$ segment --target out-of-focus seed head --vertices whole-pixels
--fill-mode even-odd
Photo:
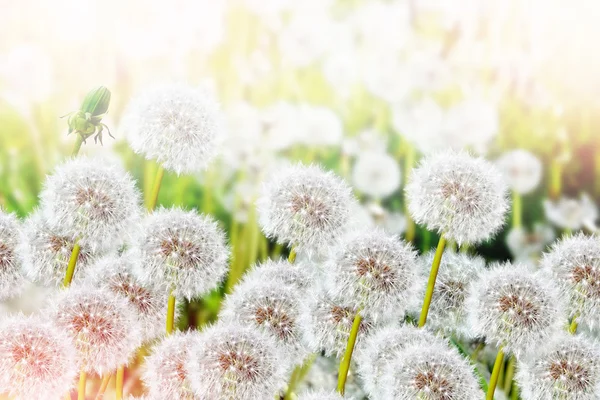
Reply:
[[[474,335],[486,337],[486,341],[494,344],[498,347],[503,346],[505,352],[517,355],[528,354],[559,332],[567,319],[558,288],[545,274],[532,272],[524,265],[514,265],[507,263],[502,265],[498,265],[480,275],[480,279],[474,283],[470,290],[470,294],[467,300],[468,320]]]
[[[321,389],[321,390],[310,391],[305,393],[303,393],[298,396],[298,400],[342,400],[345,398],[335,391]]]
[[[142,332],[142,341],[151,340],[163,334],[165,329],[168,297],[165,292],[150,285],[142,284],[134,272],[139,266],[139,253],[134,250],[130,250],[119,256],[107,256],[102,258],[91,267],[86,277],[86,283],[93,287],[101,287],[115,294],[127,299],[139,322]]]
[[[354,319],[359,310],[354,307],[346,305],[340,300],[331,298],[331,296],[323,290],[315,289],[315,293],[309,293],[308,297],[303,304],[301,318],[301,326],[304,330],[304,339],[311,349],[324,351],[327,356],[334,355],[339,358],[344,354]],[[357,339],[357,346],[361,343],[372,329],[374,322],[370,319],[368,315],[364,315],[359,328],[359,333]]]
[[[25,317],[21,315],[16,315],[4,320],[0,326],[0,392],[18,400],[33,399],[45,399],[56,398],[70,390],[78,369],[75,352],[66,333],[55,325],[36,317]]]
[[[335,357],[326,357],[322,355],[316,355],[316,358],[307,372],[304,378],[299,384],[296,392],[299,393],[314,391],[318,391],[323,388],[332,388],[336,387],[338,381],[339,367],[340,360]],[[362,383],[357,375],[350,369],[347,377],[344,398],[357,400],[366,398],[367,396],[362,387]]]
[[[327,288],[333,298],[342,298],[351,306],[362,310],[375,318],[381,317],[400,318],[403,314],[412,298],[416,294],[417,286],[418,266],[416,253],[411,245],[396,237],[379,230],[369,230],[365,232],[354,232],[335,249],[330,259],[325,265]]]
[[[227,273],[229,252],[224,232],[212,218],[198,214],[194,211],[185,211],[177,208],[167,209],[161,208],[147,217],[144,226],[144,231],[141,242],[141,262],[136,270],[136,275],[145,283],[163,288],[166,293],[172,290],[175,296],[190,299],[203,295],[215,288],[222,282]]]
[[[544,199],[543,204],[547,220],[557,227],[570,230],[575,231],[585,228],[589,229],[593,231],[598,230],[594,223],[598,217],[598,208],[592,199],[586,193],[582,193],[579,199],[567,197],[563,196],[556,200]]]
[[[431,400],[446,400],[453,399],[476,400],[483,398],[484,394],[480,388],[477,380],[474,375],[472,366],[453,349],[439,343],[430,344],[421,343],[409,347],[399,353],[395,361],[391,363],[383,379],[383,389],[385,394],[383,398],[399,400],[412,400],[416,399]]]
[[[479,279],[479,274],[485,271],[485,261],[482,257],[447,251],[442,258],[438,271],[435,288],[428,313],[427,326],[434,331],[440,331],[447,335],[457,334],[462,337],[470,337],[472,334],[467,323],[467,305],[466,301],[471,284]],[[418,298],[422,301],[435,252],[430,252],[422,257],[420,264],[421,270],[422,282],[421,294]]]
[[[352,174],[352,182],[355,188],[362,193],[377,199],[386,197],[390,195],[398,189],[401,183],[401,170],[396,160],[388,154],[384,152],[380,152],[369,151],[360,154],[353,167]]]
[[[79,243],[91,249],[102,249],[117,248],[123,244],[135,241],[141,217],[140,196],[132,177],[119,166],[107,160],[79,157],[68,161],[56,168],[53,174],[47,178],[40,196],[41,207],[44,217],[53,231],[63,236],[79,238]]]
[[[171,84],[151,88],[140,94],[129,103],[123,119],[123,128],[127,135],[127,140],[134,151],[148,159],[154,159],[165,168],[180,174],[194,173],[204,169],[215,157],[223,132],[224,125],[219,105],[208,91],[181,84]]]
[[[433,230],[458,243],[478,243],[488,239],[498,232],[503,225],[508,208],[507,187],[495,166],[482,158],[475,158],[463,152],[446,151],[427,157],[412,173],[406,189],[409,210],[415,222],[426,225],[429,230]]]
[[[595,236],[587,236],[581,234],[573,236],[566,237],[554,244],[548,253],[544,254],[541,264],[543,269],[551,275],[553,280],[560,286],[564,298],[568,300],[568,311],[571,316],[577,315],[577,322],[593,329],[598,327],[600,323],[600,239]]]
[[[242,326],[236,323],[220,323],[205,330],[190,352],[187,368],[189,383],[196,396],[202,399],[227,400],[250,400],[271,398],[280,386],[284,384],[288,370],[283,364],[280,352],[272,337],[253,327]]]
[[[286,259],[273,260],[269,259],[259,264],[253,266],[251,270],[247,272],[243,279],[243,283],[247,280],[254,280],[261,279],[280,282],[281,285],[287,285],[293,287],[302,293],[311,288],[315,283],[315,266],[311,263],[299,261],[298,258],[295,263],[291,264]]]
[[[364,388],[372,398],[382,398],[382,378],[392,362],[398,358],[400,352],[410,346],[417,345],[429,345],[433,343],[438,342],[445,344],[443,340],[433,335],[430,331],[417,328],[411,325],[405,325],[400,327],[394,326],[385,326],[372,333],[360,346],[356,348],[356,356],[357,372],[362,379]]]
[[[26,277],[39,285],[57,287],[62,285],[73,249],[77,239],[76,235],[63,235],[50,228],[40,211],[34,211],[25,222],[23,228],[23,235],[18,250],[23,263],[23,270]],[[87,275],[88,267],[97,259],[98,254],[86,245],[81,245],[72,282],[77,283]]]
[[[540,352],[520,363],[516,377],[518,383],[521,390],[521,396],[526,400],[543,400],[550,399],[573,400],[591,400],[600,398],[600,354],[598,344],[588,339],[584,336],[569,336],[565,334],[557,335],[551,343],[546,343]]]
[[[187,377],[187,372],[185,366],[190,356],[190,350],[197,341],[200,335],[198,332],[177,332],[172,335],[164,339],[154,347],[151,354],[145,358],[144,368],[142,378],[151,398],[160,399],[185,400],[193,400],[198,398],[193,393],[190,387]]]
[[[20,292],[24,287],[26,282],[23,275],[22,268],[22,263],[17,250],[21,236],[21,227],[19,222],[14,215],[4,213],[0,208],[0,301],[14,296]]]
[[[59,294],[53,303],[49,311],[50,316],[60,328],[66,329],[77,352],[79,361],[83,370],[100,375],[113,371],[120,365],[126,365],[140,343],[140,331],[139,322],[127,300],[104,289],[98,289],[87,286],[71,287],[71,288]]]
[[[503,154],[496,162],[497,165],[509,186],[511,190],[522,195],[532,192],[540,183],[542,176],[543,168],[540,159],[528,151],[521,149],[517,149]]]
[[[276,240],[280,243],[287,243],[291,246],[296,246],[298,250],[311,251],[325,247],[341,236],[349,219],[351,206],[354,200],[348,185],[332,173],[323,171],[319,166],[310,166],[296,165],[284,169],[278,172],[267,182],[257,203],[260,224],[265,235]]]
[[[273,336],[277,344],[291,365],[305,359],[310,352],[302,341],[302,330],[299,325],[300,307],[303,298],[299,290],[292,286],[286,285],[277,279],[272,279],[262,276],[255,275],[250,279],[245,279],[226,299],[219,319],[225,321],[236,321],[245,326],[254,326]]]

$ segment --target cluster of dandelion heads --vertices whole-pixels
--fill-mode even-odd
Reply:
[[[139,323],[133,310],[127,300],[104,289],[98,289],[87,286],[71,287],[71,288],[59,294],[49,311],[54,322],[61,328],[67,331],[78,354],[79,363],[86,372],[101,375],[115,370],[118,366],[126,364],[140,343],[140,333]]]
[[[524,265],[506,263],[495,266],[481,275],[471,288],[467,301],[468,321],[474,335],[486,338],[486,341],[494,344],[498,347],[503,347],[505,352],[519,355],[528,353],[560,331],[566,318],[559,291],[552,280],[540,272],[532,272]]]
[[[282,361],[282,356],[272,336],[268,335],[253,327],[249,327],[234,323],[220,323],[205,330],[190,351],[190,357],[187,364],[188,380],[192,389],[197,397],[202,399],[227,400],[250,400],[271,398],[277,390],[285,381],[288,370]]]
[[[22,268],[22,262],[17,250],[21,233],[21,226],[15,215],[4,213],[0,208],[0,300],[6,299],[12,297],[20,292],[26,282],[23,275]]]
[[[365,391],[374,398],[382,398],[382,379],[390,364],[399,357],[399,352],[410,346],[416,346],[434,343],[436,341],[444,344],[444,341],[435,336],[429,331],[424,329],[420,329],[411,325],[405,325],[403,326],[387,326],[377,329],[356,348],[356,356],[357,372],[362,380]]]
[[[315,290],[315,293],[311,293],[303,303],[303,308],[301,316],[301,326],[304,331],[304,339],[311,349],[324,351],[326,355],[340,357],[344,354],[355,316],[360,310],[356,307],[350,306],[338,299],[332,298],[330,294],[323,290]],[[374,322],[369,316],[361,313],[362,319],[359,328],[356,345],[358,346],[372,329]]]
[[[543,169],[541,160],[528,151],[522,149],[518,149],[505,153],[496,160],[496,164],[500,170],[511,190],[522,195],[532,192],[540,183],[542,176]]]
[[[417,223],[426,225],[429,230],[434,230],[459,244],[468,243],[474,244],[488,239],[501,229],[504,223],[505,215],[508,209],[507,186],[496,167],[482,158],[475,158],[463,152],[447,151],[427,157],[412,173],[408,184],[405,189],[410,213]]]
[[[205,168],[215,157],[224,126],[219,105],[210,93],[203,89],[180,84],[171,84],[150,88],[130,101],[123,118],[123,128],[127,135],[127,139],[132,149],[147,158],[155,160],[165,168],[179,174],[196,172]]]
[[[558,335],[539,352],[520,363],[516,378],[521,390],[521,397],[526,400],[543,400],[550,399],[573,400],[591,400],[600,398],[600,351],[597,343],[583,336],[573,336],[565,333]]]
[[[189,299],[205,294],[219,285],[224,279],[227,273],[229,252],[224,232],[212,218],[208,216],[200,215],[194,211],[185,211],[177,208],[167,209],[162,208],[149,215],[145,220],[142,238],[140,243],[141,253],[141,262],[136,273],[143,282],[163,288],[167,292],[172,291],[174,296]]]
[[[60,234],[50,227],[41,212],[37,210],[32,213],[23,224],[23,236],[18,247],[19,254],[23,262],[23,270],[26,277],[33,282],[44,286],[57,287],[63,284],[69,261],[78,236],[73,234],[69,235]],[[81,245],[77,260],[77,266],[73,278],[73,282],[77,282],[86,276],[89,265],[97,259],[98,253],[87,245]]]
[[[421,399],[426,400],[447,400],[451,399],[472,400],[478,400],[484,397],[470,364],[454,350],[440,343],[427,344],[421,343],[417,345],[408,347],[399,353],[395,361],[390,364],[383,381],[382,390],[386,399],[405,400]]]
[[[471,333],[467,323],[467,299],[471,284],[479,279],[479,274],[485,271],[485,261],[482,257],[447,251],[441,261],[438,271],[435,288],[428,313],[427,326],[434,331],[440,331],[448,335],[454,334],[463,337],[470,337]],[[423,293],[426,288],[426,282],[436,252],[429,252],[423,256],[420,263],[422,289]]]
[[[314,270],[315,266],[308,263],[297,260],[292,265],[288,260],[284,259],[274,260],[268,259],[263,262],[255,265],[247,272],[243,279],[243,283],[247,280],[259,280],[261,279],[280,283],[282,285],[290,286],[303,293],[311,288],[315,283],[316,275]]]
[[[326,263],[325,268],[327,279],[327,288],[334,298],[344,299],[352,307],[359,308],[367,314],[375,316],[384,316],[400,318],[412,299],[416,295],[418,270],[417,255],[412,246],[395,236],[387,234],[381,230],[369,230],[365,232],[354,232],[335,250],[330,260]]]
[[[252,279],[246,279],[236,287],[234,292],[226,298],[219,319],[223,321],[236,321],[245,326],[254,326],[273,336],[276,342],[291,363],[303,360],[308,356],[309,350],[302,341],[302,330],[299,325],[300,311],[303,296],[297,288],[284,284],[280,279],[270,279],[266,277],[253,274]]]
[[[155,338],[164,333],[164,328],[166,323],[167,305],[168,296],[165,292],[151,285],[143,284],[134,273],[139,266],[139,255],[137,251],[129,250],[120,255],[105,256],[90,267],[85,282],[94,287],[101,287],[119,296],[126,298],[139,321],[142,332],[142,340],[147,341]]]
[[[47,179],[40,195],[41,209],[48,224],[56,233],[65,236],[78,238],[80,244],[91,249],[101,249],[114,248],[135,241],[141,217],[140,196],[132,177],[119,166],[107,160],[79,157],[61,164]]]
[[[4,320],[0,326],[0,392],[18,400],[33,399],[46,399],[55,398],[71,389],[77,370],[76,354],[66,333],[53,324],[36,317],[28,317],[17,315]]]
[[[196,332],[176,332],[164,339],[154,347],[151,354],[145,358],[142,378],[145,385],[148,389],[148,393],[151,398],[160,399],[185,400],[194,400],[196,398],[191,389],[187,377],[186,364],[190,356],[190,349],[194,346],[200,334]]]
[[[596,236],[587,236],[580,234],[563,238],[552,246],[549,252],[543,255],[541,263],[543,270],[549,273],[554,281],[558,283],[563,293],[564,298],[568,299],[568,310],[571,317],[577,315],[577,322],[596,329],[600,323],[600,239]]]
[[[280,170],[266,183],[257,204],[260,224],[265,235],[276,240],[280,243],[286,243],[301,250],[310,251],[321,248],[330,244],[342,234],[349,219],[351,206],[354,200],[349,186],[333,173],[324,171],[318,166],[309,166],[295,165]]]
[[[300,394],[298,397],[298,400],[343,400],[344,398],[338,393],[334,391],[321,389],[321,390],[308,391],[308,392]]]

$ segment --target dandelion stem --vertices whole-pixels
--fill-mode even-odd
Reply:
[[[353,324],[350,333],[346,348],[345,353],[340,363],[339,371],[338,376],[338,381],[337,390],[343,397],[345,390],[345,386],[349,369],[352,356],[362,319],[361,315],[359,310],[354,318]]]
[[[85,400],[86,390],[86,372],[82,370],[80,373],[80,376],[78,388],[78,400]]]
[[[148,208],[150,210],[154,210],[156,207],[163,177],[164,175],[164,168],[159,165],[156,174],[152,190],[152,194],[149,201]]]
[[[290,263],[294,263],[296,258],[296,251],[295,247],[291,247],[293,248],[291,249],[288,258],[288,262]]]
[[[79,152],[83,142],[83,138],[80,133],[76,133],[76,140],[72,151],[72,155],[73,157],[77,156]]]
[[[415,151],[413,146],[406,140],[404,152],[405,153],[404,162],[404,182],[408,182],[410,172],[413,168],[415,156]],[[404,202],[404,207],[406,219],[406,223],[405,240],[408,242],[413,242],[415,237],[416,230],[416,226],[410,215],[408,211],[407,203],[406,198]]]
[[[436,251],[433,261],[430,273],[425,296],[418,324],[418,327],[423,327],[426,322],[428,313],[432,298],[439,268],[446,242],[446,238],[442,235],[439,240]]]
[[[76,265],[80,251],[80,245],[76,239],[69,261],[67,268],[66,274],[63,283],[63,287],[67,287],[70,286],[75,270]]]
[[[562,183],[562,166],[559,161],[553,160],[550,167],[550,180],[549,197],[555,201],[560,195]]]
[[[513,191],[512,195],[513,203],[512,218],[512,222],[513,228],[518,228],[522,226],[522,200],[521,195]]]
[[[575,334],[577,330],[578,326],[577,320],[578,316],[578,314],[576,314],[572,319],[571,323],[569,327],[569,333],[571,334]]]
[[[511,356],[511,357],[508,363],[507,369],[505,375],[504,386],[504,390],[507,395],[508,395],[513,385],[513,379],[515,368],[516,360],[514,356]]]
[[[303,364],[297,365],[292,373],[286,392],[284,396],[284,400],[292,400],[292,395],[298,385],[304,378],[310,369],[316,358],[317,354],[313,352],[306,360]]]
[[[122,365],[118,367],[116,374],[116,400],[122,400],[123,396],[123,392],[124,374],[125,369],[124,365]]]
[[[167,319],[166,324],[166,331],[167,335],[169,335],[173,332],[174,324],[174,317],[175,311],[176,299],[171,290],[168,301]]]
[[[112,377],[112,374],[106,374],[103,378],[99,389],[96,395],[95,400],[100,400],[102,399],[110,381]]]
[[[504,353],[502,348],[500,348],[497,354],[490,379],[490,380],[486,397],[486,400],[493,400],[496,386],[497,385],[500,372],[503,362],[504,357]]]

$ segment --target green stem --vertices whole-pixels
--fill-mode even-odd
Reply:
[[[82,370],[80,373],[80,375],[78,387],[78,400],[85,400],[86,384],[86,372]]]
[[[116,400],[122,400],[123,396],[123,392],[124,374],[125,368],[123,365],[118,367],[116,375]]]
[[[169,294],[168,303],[167,317],[166,326],[166,331],[167,335],[169,335],[173,332],[174,324],[175,307],[176,303],[176,299],[172,292]]]
[[[493,400],[494,398],[495,389],[497,384],[504,357],[504,353],[502,348],[500,348],[497,354],[496,358],[490,379],[490,380],[486,397],[486,400]]]
[[[578,326],[577,320],[578,316],[578,314],[576,314],[572,319],[571,323],[569,327],[569,333],[574,335],[576,333]]]
[[[423,327],[425,325],[434,290],[435,285],[439,268],[444,250],[446,242],[446,238],[442,235],[439,240],[436,251],[433,261],[430,273],[425,296],[419,320],[418,325],[419,327]]]
[[[549,196],[552,200],[556,200],[560,195],[562,183],[562,166],[560,162],[553,160],[550,167],[550,181]]]
[[[361,315],[359,310],[354,318],[353,324],[350,333],[346,348],[345,353],[340,363],[338,377],[338,381],[337,390],[343,397],[345,390],[345,386],[352,356],[362,319]]]
[[[522,226],[522,199],[521,195],[513,191],[512,195],[513,203],[512,220],[513,228],[518,228]]]
[[[76,139],[72,152],[71,156],[75,157],[77,156],[81,148],[83,141],[81,134],[77,133],[76,134]]]
[[[80,246],[77,239],[74,245],[69,261],[67,268],[66,274],[63,283],[63,287],[67,287],[70,286],[75,270],[76,265],[80,251]]]
[[[316,353],[312,353],[306,360],[303,364],[297,365],[292,373],[286,392],[284,396],[284,400],[291,400],[293,394],[298,385],[304,378],[310,369],[315,360],[317,355]]]
[[[295,247],[292,247],[289,254],[288,258],[288,262],[293,264],[295,262],[296,256],[296,251]]]
[[[153,211],[156,207],[163,177],[164,177],[164,168],[159,165],[157,170],[156,175],[153,186],[151,196],[149,200],[148,209]]]
[[[504,390],[507,395],[510,393],[511,388],[513,385],[513,376],[514,376],[516,360],[514,356],[511,356],[511,357],[508,363],[507,369],[505,374],[504,385]]]
[[[415,151],[413,146],[409,143],[405,142],[406,147],[405,147],[404,170],[404,180],[405,184],[407,183],[414,164],[415,155]],[[405,198],[404,203],[405,214],[407,225],[406,224],[405,240],[408,242],[413,242],[415,237],[416,230],[416,226],[409,213],[407,203]]]
[[[110,381],[112,374],[109,373],[104,376],[101,383],[100,387],[96,395],[95,400],[100,400],[102,399]]]
[[[511,396],[511,400],[518,400],[519,396],[519,388],[515,381],[514,383],[513,381]]]

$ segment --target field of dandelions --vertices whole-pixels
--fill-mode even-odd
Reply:
[[[590,0],[475,1],[403,0],[142,0],[121,1],[25,0],[2,5],[0,24],[0,399],[22,400],[413,400],[600,400],[600,242],[597,224],[600,193],[600,139],[597,134],[600,59],[596,43],[600,9]]]

